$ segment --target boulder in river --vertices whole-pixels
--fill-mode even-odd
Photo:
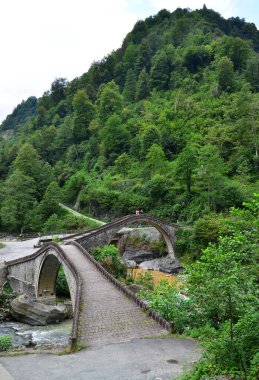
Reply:
[[[172,274],[178,273],[180,271],[184,269],[177,259],[172,257],[168,255],[168,256],[147,261],[145,261],[140,264],[139,263],[139,268],[150,270],[157,270],[165,273]]]
[[[154,259],[154,255],[152,252],[145,250],[141,249],[127,248],[128,249],[124,252],[122,257],[125,262],[128,261],[134,261],[138,264],[144,261],[152,260]]]
[[[53,323],[57,323],[60,322],[66,318],[67,312],[66,308],[63,304],[55,305],[47,305],[25,296],[26,295],[21,295],[13,300],[11,303],[11,315],[18,321],[37,326],[37,325],[41,326]]]
[[[137,268],[137,263],[133,260],[125,260],[125,264],[127,267],[128,268],[133,268],[131,269]]]

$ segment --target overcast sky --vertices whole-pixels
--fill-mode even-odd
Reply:
[[[87,71],[92,62],[101,59],[111,51],[120,47],[125,36],[132,28],[136,21],[157,13],[161,9],[165,8],[171,11],[179,7],[195,9],[201,8],[205,2],[207,7],[218,11],[225,17],[238,16],[259,26],[259,0],[0,0],[0,26],[1,46],[0,81],[0,122],[22,101],[33,95],[39,97],[48,89],[55,78],[62,77],[71,80]]]

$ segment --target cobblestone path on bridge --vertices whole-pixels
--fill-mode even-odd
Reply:
[[[81,276],[82,280],[82,298],[80,314],[80,321],[79,334],[81,342],[88,344],[97,344],[116,343],[128,341],[134,338],[149,337],[153,337],[167,335],[167,332],[152,319],[145,314],[134,302],[129,299],[122,293],[101,274],[90,260],[86,258],[78,248],[72,245],[66,245],[61,247],[65,253],[74,264]]]

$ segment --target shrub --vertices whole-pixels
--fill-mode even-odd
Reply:
[[[7,351],[12,345],[12,340],[11,336],[7,335],[3,336],[0,336],[0,351]]]
[[[60,237],[56,236],[55,235],[52,239],[53,242],[58,243],[62,242],[62,239]]]
[[[108,245],[110,246],[105,246],[96,248],[93,253],[95,259],[101,263],[102,265],[106,270],[117,278],[124,277],[126,277],[126,267],[121,260],[118,248],[113,245]]]
[[[136,282],[136,284],[140,285],[146,290],[153,290],[154,288],[153,281],[153,277],[151,273],[149,272],[145,272],[144,274],[140,273],[139,273],[135,282]]]
[[[147,302],[149,306],[158,312],[161,316],[167,320],[172,322],[173,326],[174,332],[183,333],[187,327],[196,327],[199,321],[199,317],[198,312],[194,313],[194,307],[193,303],[191,299],[187,299],[180,295],[178,289],[172,285],[168,284],[167,280],[162,280],[159,285],[150,290],[143,290],[139,292],[140,297],[144,298]]]
[[[58,272],[56,283],[56,295],[60,297],[69,298],[70,298],[70,293],[66,277],[64,272],[64,268],[61,266]]]

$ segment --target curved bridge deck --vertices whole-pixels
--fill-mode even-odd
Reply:
[[[68,259],[72,261],[81,277],[82,287],[79,322],[79,338],[81,342],[88,344],[101,344],[127,341],[135,338],[157,336],[165,335],[166,331],[153,320],[134,303],[123,294],[101,274],[91,261],[75,246],[71,245],[62,246],[63,250]]]
[[[52,242],[45,245],[35,253],[21,258],[5,262],[0,267],[0,285],[4,284],[8,278],[15,291],[40,300],[40,302],[49,302],[48,298],[55,298],[55,286],[56,276],[59,265],[63,265],[69,285],[71,297],[74,308],[74,316],[72,336],[72,343],[78,339],[85,344],[120,342],[142,337],[159,336],[166,334],[166,330],[171,332],[171,325],[155,312],[149,308],[137,297],[120,284],[95,261],[89,252],[98,246],[109,244],[116,233],[128,224],[135,223],[148,223],[157,229],[163,237],[167,245],[168,255],[174,263],[176,270],[183,269],[175,255],[174,246],[175,238],[174,233],[176,228],[182,228],[178,226],[147,215],[128,215],[105,225],[80,234],[75,234],[65,239],[67,243],[61,247],[57,244]],[[146,309],[146,313],[141,309]]]

